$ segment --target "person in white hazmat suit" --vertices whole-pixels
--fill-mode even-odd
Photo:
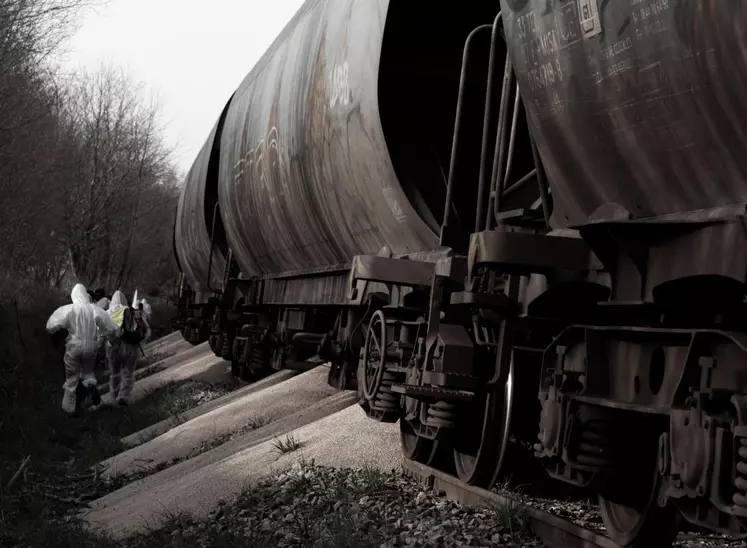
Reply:
[[[151,324],[152,309],[150,305],[144,297],[141,301],[138,298],[138,292],[136,289],[133,299],[133,308],[141,310],[143,316],[148,326]],[[152,333],[149,331],[146,338],[142,342],[143,345],[150,341],[150,337]]]
[[[86,288],[81,284],[76,284],[71,293],[72,303],[58,308],[49,318],[46,328],[49,333],[53,334],[63,329],[68,332],[65,347],[64,361],[66,378],[63,388],[62,410],[72,415],[82,404],[78,399],[78,386],[80,382],[90,395],[93,405],[98,405],[100,401],[94,369],[99,334],[109,338],[117,333],[117,327],[106,312],[92,303]]]
[[[150,336],[150,329],[145,319],[139,311],[128,306],[127,300],[123,293],[118,290],[113,294],[108,313],[112,320],[119,328],[119,336],[113,340],[107,343],[107,360],[109,364],[110,378],[110,390],[112,401],[124,405],[128,405],[134,385],[134,373],[140,344]]]

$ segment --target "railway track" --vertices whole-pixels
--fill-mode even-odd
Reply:
[[[585,528],[534,507],[525,505],[535,533],[548,548],[621,548],[615,542],[603,535]],[[466,484],[455,477],[433,468],[410,460],[404,460],[403,465],[405,473],[420,480],[432,490],[444,493],[447,498],[467,505],[478,506],[495,506],[504,507],[512,503],[522,503],[493,492]]]

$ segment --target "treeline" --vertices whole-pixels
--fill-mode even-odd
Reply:
[[[111,292],[116,287],[135,288],[147,294],[166,288],[174,276],[171,238],[178,194],[176,170],[159,128],[157,105],[145,97],[144,90],[116,68],[103,68],[97,71],[63,75],[52,62],[72,30],[87,0],[0,0],[0,304],[11,296],[49,289],[66,289],[76,280],[90,287],[102,286]]]

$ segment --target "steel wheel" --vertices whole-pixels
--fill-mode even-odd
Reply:
[[[498,478],[502,467],[509,437],[514,388],[514,364],[512,356],[508,375],[505,383],[475,401],[457,428],[453,454],[458,477],[466,483],[490,489]]]
[[[426,464],[430,464],[436,455],[438,448],[438,441],[428,439],[418,436],[415,430],[409,422],[402,417],[399,422],[400,426],[400,438],[403,455],[407,459]]]
[[[374,313],[370,322],[367,332],[364,346],[363,363],[364,370],[362,377],[363,382],[362,390],[364,398],[369,401],[373,401],[380,388],[386,363],[386,353],[387,349],[386,332],[386,323],[383,313],[379,310]]]
[[[658,506],[656,500],[659,484],[658,473],[653,481],[645,481],[645,477],[631,479],[626,494],[626,502],[613,502],[600,494],[598,500],[604,524],[608,534],[620,547],[629,548],[670,547],[677,536],[681,517],[675,506],[671,502],[664,507]]]

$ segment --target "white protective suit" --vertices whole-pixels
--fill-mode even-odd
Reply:
[[[101,298],[96,304],[104,310],[107,311],[110,305],[110,300],[107,298]]]
[[[116,333],[117,327],[108,315],[99,307],[93,304],[83,284],[76,284],[71,293],[72,303],[58,308],[50,317],[46,326],[47,331],[51,334],[63,329],[68,330],[64,359],[66,378],[63,388],[64,392],[62,404],[62,409],[68,413],[75,413],[77,404],[76,391],[79,381],[91,392],[95,390],[97,384],[94,371],[98,336],[110,337]]]
[[[148,327],[151,321],[152,309],[150,305],[144,297],[141,301],[138,298],[138,291],[136,290],[134,294],[132,307],[137,309],[140,306],[142,306],[141,310]],[[151,334],[150,330],[148,330],[148,334],[141,344],[147,344],[150,340]]]
[[[127,404],[131,396],[134,385],[134,373],[137,360],[138,346],[126,343],[120,339],[116,339],[107,344],[107,357],[110,373],[110,391],[112,402],[117,402],[122,405]],[[118,309],[124,306],[128,306],[127,300],[123,293],[118,290],[113,295],[108,313],[112,314]],[[143,316],[144,325],[146,330],[146,341],[150,336],[150,327]]]

